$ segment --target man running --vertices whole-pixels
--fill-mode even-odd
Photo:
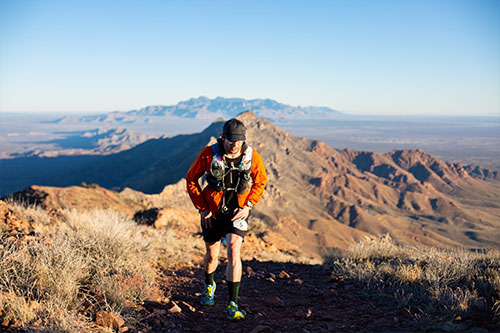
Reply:
[[[251,209],[261,198],[267,181],[267,177],[261,156],[246,143],[246,128],[242,122],[236,119],[231,119],[224,124],[222,135],[214,145],[205,147],[190,167],[186,176],[187,189],[194,206],[200,211],[203,236],[206,247],[206,253],[204,257],[205,284],[200,304],[207,305],[213,305],[216,286],[214,279],[214,274],[217,267],[221,241],[225,236],[227,243],[227,250],[228,264],[226,268],[226,280],[228,285],[229,299],[227,310],[229,319],[234,320],[245,319],[244,315],[238,308],[237,302],[242,272],[242,266],[240,254],[243,239],[248,230],[247,218]],[[207,186],[202,190],[198,180],[206,174]]]

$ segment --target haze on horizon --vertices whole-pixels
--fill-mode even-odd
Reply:
[[[86,112],[126,111],[150,105],[172,105],[192,97],[205,96],[209,97],[270,98],[286,104],[325,106],[350,114],[396,115],[500,116],[500,2],[485,0],[395,1],[256,1],[250,2],[206,1],[33,1],[1,0],[0,5],[0,112]]]

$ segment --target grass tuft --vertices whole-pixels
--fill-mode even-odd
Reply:
[[[432,327],[419,327],[423,329],[439,330],[447,328],[439,326],[439,322],[445,323],[460,318],[478,323],[498,318],[500,314],[500,251],[492,250],[480,252],[471,252],[464,249],[444,250],[419,248],[401,245],[394,242],[388,234],[380,238],[370,237],[353,245],[344,251],[337,250],[325,258],[325,262],[332,270],[332,274],[346,280],[350,280],[372,291],[373,297],[386,297],[387,293],[394,296],[392,301],[395,308],[403,309],[415,319],[423,320],[423,317],[434,318]]]
[[[170,233],[138,225],[129,218],[109,210],[84,211],[70,210],[57,213],[63,215],[63,222],[55,223],[49,214],[34,206],[10,204],[14,211],[23,218],[43,226],[32,242],[12,241],[3,241],[0,250],[0,319],[27,329],[55,331],[89,331],[91,326],[90,322],[97,311],[103,310],[120,314],[127,318],[141,302],[152,297],[162,296],[156,280],[158,263],[164,258],[174,261],[170,248],[179,249],[183,244]],[[4,234],[0,237],[7,238],[9,234]]]

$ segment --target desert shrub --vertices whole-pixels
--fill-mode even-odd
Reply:
[[[420,319],[424,316],[434,316],[444,321],[451,320],[460,316],[480,321],[485,314],[491,318],[500,316],[500,251],[492,250],[475,253],[462,249],[445,250],[420,248],[401,245],[393,241],[389,235],[378,238],[371,237],[354,244],[343,251],[331,251],[324,261],[332,270],[332,274],[344,279],[353,281],[373,291],[384,290],[384,295],[393,294],[395,305]]]
[[[267,225],[265,221],[261,219],[256,217],[252,217],[249,221],[249,225],[250,231],[254,233],[259,237],[263,237],[266,233],[268,229]]]
[[[151,264],[155,256],[155,250],[148,238],[143,237],[141,230],[133,221],[112,211],[93,211],[87,212],[71,211],[67,214],[67,222],[72,229],[74,246],[79,249],[87,260],[86,264],[89,272],[85,284],[92,291],[104,297],[103,302],[107,310],[120,312],[128,302],[140,302],[147,298],[155,288],[155,271]]]
[[[52,240],[43,239],[33,243],[23,245],[16,242],[6,243],[0,250],[0,308],[4,308],[3,319],[15,322],[19,322],[26,326],[37,320],[52,328],[74,328],[69,321],[67,326],[58,326],[68,318],[73,317],[81,302],[78,296],[81,280],[86,276],[84,258],[79,250],[72,246],[70,237],[62,235]]]
[[[40,206],[35,204],[31,204],[26,202],[20,202],[12,200],[12,198],[8,198],[6,201],[15,214],[21,218],[27,220],[34,228],[35,232],[39,233],[47,231],[49,227],[54,228],[56,223],[54,217],[52,213],[44,209]]]
[[[140,303],[158,291],[155,279],[155,266],[162,249],[167,248],[169,241],[174,241],[173,237],[167,239],[161,234],[150,228],[138,226],[130,219],[111,211],[84,211],[64,211],[66,227],[58,227],[43,235],[38,235],[35,241],[28,243],[19,241],[3,242],[0,248],[0,304],[2,320],[21,323],[25,327],[34,327],[51,330],[80,331],[83,304],[95,312],[102,309],[119,313],[126,310],[135,303]],[[31,208],[23,214],[33,216],[33,211],[39,214],[37,208]]]

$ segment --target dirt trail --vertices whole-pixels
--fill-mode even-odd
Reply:
[[[224,264],[219,266],[216,275],[217,288],[214,306],[208,307],[199,305],[203,281],[203,270],[198,266],[181,268],[175,271],[165,272],[166,291],[170,294],[170,303],[154,310],[161,305],[150,304],[150,309],[159,314],[151,317],[146,323],[149,331],[176,332],[182,331],[203,332],[284,332],[367,331],[415,331],[414,323],[404,311],[390,310],[383,304],[377,304],[368,297],[362,297],[362,288],[346,281],[331,277],[330,272],[319,265],[309,265],[286,263],[264,262],[253,260],[243,262],[243,275],[238,306],[246,313],[246,320],[238,322],[231,322],[226,319],[227,285],[224,280]],[[181,312],[171,313],[167,310],[173,306],[173,302],[179,306]]]

